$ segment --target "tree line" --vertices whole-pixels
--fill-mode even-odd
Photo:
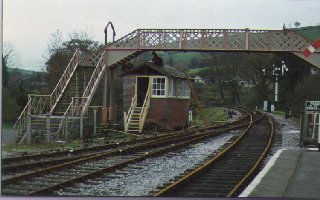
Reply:
[[[203,53],[199,63],[203,63],[203,69],[198,74],[206,81],[206,85],[197,84],[197,88],[200,92],[200,97],[205,102],[212,101],[216,104],[220,104],[235,105],[239,104],[251,107],[253,108],[257,106],[261,108],[265,100],[270,101],[274,101],[274,90],[275,76],[273,76],[273,66],[281,67],[283,61],[289,70],[280,78],[279,85],[279,102],[278,109],[285,111],[291,109],[297,117],[302,109],[302,99],[320,100],[320,85],[318,81],[320,77],[319,69],[314,68],[311,64],[301,59],[290,53],[258,53],[236,52],[216,52],[212,53]],[[312,68],[319,73],[311,74]],[[267,70],[265,74],[261,71],[264,69]]]

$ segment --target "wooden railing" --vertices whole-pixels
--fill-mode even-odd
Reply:
[[[52,106],[51,109],[51,113],[52,113],[62,95],[73,75],[76,69],[79,64],[81,58],[79,57],[84,57],[82,53],[80,51],[78,48],[75,53],[73,55],[63,74],[60,79],[56,86],[51,94],[51,101]]]
[[[27,131],[28,115],[37,115],[46,114],[50,112],[51,102],[51,95],[45,95],[29,94],[28,97],[28,102],[27,104],[21,113],[14,125],[14,129],[16,130],[18,134],[18,138],[21,138],[20,142],[21,144],[26,137],[25,136],[27,133]],[[25,135],[22,137],[23,133]]]
[[[109,50],[124,49],[153,50],[189,50],[222,51],[271,51],[302,52],[309,46],[311,41],[294,30],[261,30],[239,29],[137,29],[116,41],[107,47]],[[316,51],[319,52],[320,48]]]
[[[150,105],[151,91],[151,85],[150,83],[144,100],[144,101],[139,117],[139,133],[142,133],[146,118]]]
[[[72,97],[72,100],[64,114],[59,125],[59,127],[57,133],[61,133],[62,131],[62,137],[65,136],[65,135],[68,130],[70,126],[70,124],[69,120],[72,120],[72,124],[74,124],[77,119],[81,116],[82,109],[87,99],[88,98],[82,97]]]
[[[28,113],[30,113],[32,115],[36,115],[45,114],[49,112],[50,112],[51,104],[51,95],[45,95],[29,94],[28,97],[30,101],[31,99],[30,106],[28,106]]]
[[[136,107],[137,103],[137,95],[135,94],[132,98],[131,104],[129,109],[128,111],[128,115],[125,111],[124,114],[124,122],[125,132],[129,131],[128,130],[130,120],[131,122],[133,111],[134,111],[134,107]]]
[[[94,52],[91,52],[77,49],[75,53],[73,55],[64,72],[55,88],[51,94],[51,105],[52,105],[51,109],[51,113],[52,113],[63,93],[71,79],[76,70],[78,65],[89,66],[96,66],[99,60],[101,54],[102,53],[98,51]]]
[[[29,108],[31,103],[31,99],[29,98],[27,105],[25,107],[18,118],[14,125],[14,129],[17,131],[18,137],[19,138],[21,138],[23,133],[26,131],[27,127],[27,114],[28,108]]]
[[[97,88],[100,81],[106,69],[106,52],[104,51],[101,56],[90,79],[88,84],[82,96],[82,97],[86,98],[86,100],[82,109],[83,114],[84,113],[86,112],[88,108],[94,93]]]

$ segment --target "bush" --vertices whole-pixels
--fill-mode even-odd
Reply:
[[[12,122],[16,121],[19,115],[19,111],[20,109],[15,99],[9,93],[9,91],[5,88],[3,88],[2,99],[2,116],[3,122]]]

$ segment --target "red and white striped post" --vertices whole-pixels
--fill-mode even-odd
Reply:
[[[308,57],[319,48],[320,48],[320,38],[317,40],[304,51],[303,53],[305,57]]]

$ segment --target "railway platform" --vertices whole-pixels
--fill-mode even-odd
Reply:
[[[243,192],[240,196],[243,197],[275,197],[298,198],[320,198],[320,152],[316,150],[313,151],[309,150],[279,150],[269,161],[265,167],[252,182]]]

